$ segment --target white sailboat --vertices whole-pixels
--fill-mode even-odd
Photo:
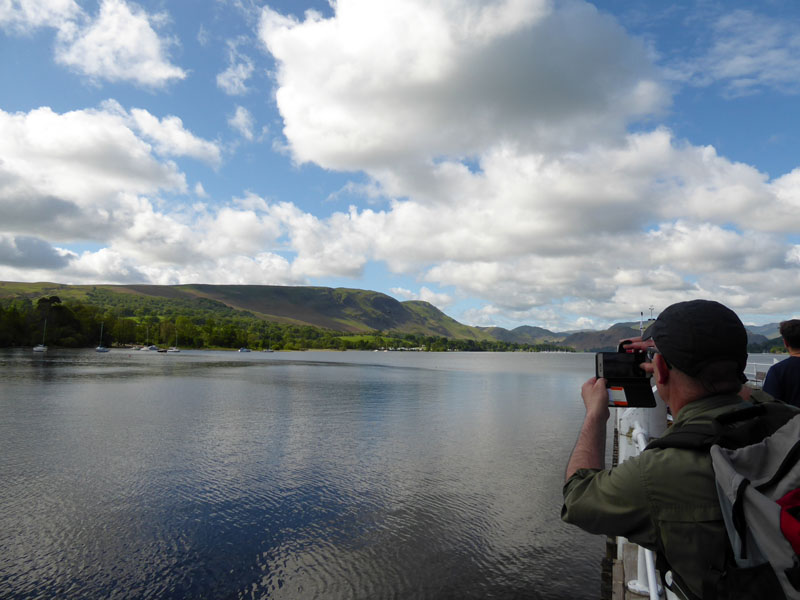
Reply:
[[[96,352],[108,352],[109,348],[105,347],[102,342],[103,327],[104,323],[102,321],[101,323],[100,339],[100,343],[96,348]]]
[[[43,332],[42,343],[33,347],[33,352],[43,352],[47,351],[47,347],[44,342],[45,342],[46,328],[47,321],[45,318],[44,323]]]
[[[176,341],[175,346],[169,347],[166,351],[172,353],[180,352],[180,350],[178,347],[178,339],[177,328],[176,330]]]
[[[149,334],[149,324],[147,327],[146,341],[144,346],[141,350],[152,351],[157,351],[158,347],[157,346],[150,343]]]

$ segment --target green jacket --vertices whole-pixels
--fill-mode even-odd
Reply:
[[[622,536],[644,547],[659,552],[696,596],[702,596],[703,577],[710,568],[722,569],[727,543],[727,538],[718,499],[710,456],[706,453],[674,448],[649,450],[609,470],[583,469],[576,472],[565,484],[562,519],[591,533]],[[735,395],[723,395],[694,401],[682,408],[673,425],[677,427],[687,423],[704,423],[741,405],[742,399]]]

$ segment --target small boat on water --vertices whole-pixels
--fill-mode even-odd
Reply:
[[[251,352],[250,348],[242,347],[238,349],[238,352]]]
[[[180,350],[177,344],[178,344],[178,335],[176,330],[176,344],[173,346],[169,347],[166,351],[166,352],[171,353],[175,353],[180,352]]]
[[[262,352],[270,353],[275,352],[270,348],[265,348],[267,349],[263,349]]]
[[[104,353],[105,352],[109,352],[109,348],[104,346],[102,342],[103,328],[103,324],[101,321],[100,341],[99,345],[96,348],[96,352]]]
[[[43,352],[47,351],[47,347],[44,342],[45,342],[46,328],[47,321],[45,318],[44,323],[42,341],[42,343],[37,345],[33,347],[33,352]]]

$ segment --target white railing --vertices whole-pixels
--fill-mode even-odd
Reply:
[[[766,373],[772,365],[782,360],[777,357],[773,358],[771,363],[748,362],[745,368],[744,374],[748,377],[748,379],[757,386],[763,385],[763,380]]]
[[[657,400],[657,408],[639,408],[617,409],[616,422],[616,428],[618,433],[619,463],[639,454],[647,445],[650,439],[657,437],[665,430],[667,422],[666,406],[658,397],[654,388]],[[649,596],[653,600],[657,600],[661,597],[662,589],[658,582],[655,566],[655,557],[653,551],[638,547],[637,578],[626,582],[627,587],[630,591],[640,595]],[[618,557],[622,557],[622,548],[625,542],[624,538],[618,538]]]

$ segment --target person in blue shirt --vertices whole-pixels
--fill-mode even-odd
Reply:
[[[781,322],[779,330],[789,354],[788,358],[772,366],[767,373],[763,386],[763,390],[775,398],[796,406],[800,406],[800,318]]]

